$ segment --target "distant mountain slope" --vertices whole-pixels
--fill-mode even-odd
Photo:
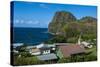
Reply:
[[[86,25],[87,26],[87,25],[95,24],[96,25],[97,19],[95,18],[87,16],[80,19],[80,20],[77,20],[76,17],[71,13],[70,12],[66,12],[66,11],[59,11],[55,13],[55,14],[51,22],[50,23],[48,28],[49,32],[53,33],[53,34],[59,34],[62,33],[62,28],[64,28],[66,24],[67,25],[67,24],[71,24],[75,27],[71,22],[76,22],[76,23],[74,23],[75,25],[77,25],[77,22],[84,22],[83,24],[85,24]],[[86,25],[86,24],[88,24]],[[79,28],[80,28],[80,27]]]
[[[61,28],[66,24],[70,22],[76,21],[76,18],[72,13],[63,11],[58,11],[60,12],[56,12],[53,18],[53,19],[49,25],[49,29],[48,27],[49,31],[50,32],[51,32],[55,34],[58,32],[60,32]]]
[[[83,38],[83,39],[87,40],[85,39],[95,39],[96,38],[97,30],[97,19],[89,16],[84,17],[78,20],[77,18],[76,20],[76,18],[72,13],[63,11],[58,11],[60,12],[56,12],[52,20],[49,25],[48,30],[49,32],[55,35],[59,35],[67,39],[66,40],[70,39],[68,40],[70,40],[74,39],[72,40],[77,40],[77,39],[79,36],[81,34]],[[59,39],[58,37],[57,39]]]
[[[85,22],[90,23],[97,22],[97,19],[89,16],[87,16],[80,19],[81,22]]]

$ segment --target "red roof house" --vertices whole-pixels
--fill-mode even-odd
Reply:
[[[58,50],[58,54],[57,55],[61,54],[60,55],[60,58],[64,57],[68,57],[72,55],[77,54],[84,53],[85,52],[85,48],[83,46],[75,44],[71,44],[67,45],[61,45],[57,46]],[[59,51],[60,51],[60,52],[59,53]]]

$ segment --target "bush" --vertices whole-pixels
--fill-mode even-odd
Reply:
[[[62,58],[58,60],[58,63],[66,63],[71,62],[71,58],[69,57],[67,58]]]
[[[16,58],[15,56],[14,61],[14,65],[18,65],[16,66],[23,65],[27,65],[40,64],[44,64],[44,62],[37,59],[38,58],[34,56],[32,57],[25,57],[27,58],[23,57],[18,57]]]
[[[77,42],[77,38],[73,37],[69,38],[67,40],[68,43],[76,43]]]

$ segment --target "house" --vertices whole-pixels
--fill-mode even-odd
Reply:
[[[38,44],[31,46],[27,46],[27,49],[37,48],[41,48],[45,45],[42,43],[40,44],[36,45]]]
[[[82,45],[74,44],[71,44],[67,45],[61,45],[57,46],[57,52],[56,50],[57,54],[57,55],[59,58],[63,58],[64,56],[64,58],[69,57],[73,55],[84,53],[85,51],[84,47]]]
[[[45,47],[40,48],[41,54],[50,54],[51,50],[51,48],[49,47],[43,46]]]
[[[43,44],[42,42],[42,44],[31,46],[27,46],[27,51],[30,51],[28,52],[32,54],[33,55],[48,54],[49,54],[55,51],[57,49],[55,48],[56,46],[52,44]]]
[[[41,55],[37,56],[38,59],[42,61],[47,61],[50,60],[48,61],[52,60],[56,60],[57,58],[56,54],[53,53],[49,54]]]
[[[94,46],[92,45],[88,42],[84,41],[80,41],[82,40],[81,37],[82,36],[79,36],[78,43],[76,44],[84,46],[86,48],[92,48]]]
[[[92,48],[94,46],[92,45],[88,42],[84,41],[80,43],[82,44],[80,45],[82,45],[87,48]]]
[[[52,49],[49,50],[54,51],[56,50],[56,45],[54,44],[45,44],[44,47],[48,47]]]
[[[44,46],[40,48],[39,48],[41,52],[41,54],[47,54],[54,53],[56,49],[56,45],[52,44],[44,44]]]
[[[29,53],[32,55],[40,55],[41,54],[40,49],[36,48],[33,48],[29,50]]]

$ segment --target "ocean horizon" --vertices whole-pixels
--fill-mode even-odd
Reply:
[[[36,45],[44,42],[52,38],[52,35],[48,32],[48,28],[32,28],[18,27],[13,27],[13,33],[12,31],[13,38],[12,43],[23,43],[29,45]]]

